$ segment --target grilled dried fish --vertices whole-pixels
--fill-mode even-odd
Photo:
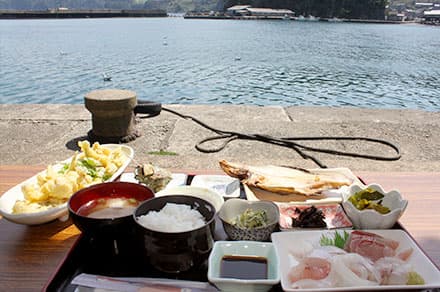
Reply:
[[[249,186],[284,195],[294,194],[308,196],[316,195],[327,189],[337,189],[345,185],[350,185],[354,180],[341,173],[315,173],[308,170],[298,169],[287,167],[272,166],[272,165],[257,167],[259,166],[250,166],[237,163],[232,163],[224,160],[218,162],[225,173],[232,177],[236,177]]]

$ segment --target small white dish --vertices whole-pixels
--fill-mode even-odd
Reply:
[[[238,198],[240,195],[240,181],[237,179],[229,176],[223,175],[195,175],[191,183],[192,186],[206,187],[214,190],[226,198]]]
[[[172,178],[165,188],[168,188],[178,186],[186,185],[187,177],[187,175],[183,173],[172,173]],[[135,174],[132,172],[126,172],[128,173],[123,173],[120,178],[120,181],[126,182],[139,183],[139,181],[135,178]]]
[[[325,218],[324,220],[327,226],[325,227],[297,227],[293,226],[293,218],[297,219],[299,215],[296,211],[297,209],[301,211],[311,207],[315,205],[299,205],[284,203],[282,204],[278,204],[280,211],[280,219],[279,224],[282,231],[317,229],[329,229],[350,228],[352,227],[352,223],[347,216],[340,204],[316,205],[315,207],[322,212]]]
[[[163,190],[156,193],[155,196],[156,197],[171,195],[184,195],[196,197],[203,199],[207,201],[213,205],[217,212],[219,211],[224,203],[224,198],[219,194],[211,189],[202,187],[201,187],[183,185],[181,186],[168,187]]]
[[[244,241],[216,241],[209,257],[208,276],[208,280],[218,288],[223,291],[238,291],[242,292],[253,291],[267,291],[280,282],[279,260],[274,247],[272,243],[268,242]],[[221,277],[221,263],[224,256],[242,256],[261,257],[267,259],[267,279],[244,280],[244,279]]]
[[[391,229],[401,216],[407,207],[408,201],[403,199],[400,193],[396,190],[394,190],[387,192],[378,184],[370,184],[366,186],[354,184],[350,186],[347,192],[343,193],[343,200],[342,205],[347,215],[355,228],[360,229]],[[358,210],[348,199],[350,196],[366,188],[371,188],[383,194],[382,205],[389,208],[390,212],[386,214],[382,214],[374,210],[370,209]]]
[[[7,191],[0,198],[0,214],[8,220],[20,224],[31,225],[35,225],[49,222],[60,217],[60,220],[67,220],[68,217],[67,202],[53,208],[44,211],[32,213],[14,214],[12,213],[13,207],[16,201],[25,199],[21,189],[23,185],[37,182],[37,176],[41,173],[45,172],[47,170],[44,170]],[[114,181],[122,174],[131,161],[134,155],[134,150],[129,146],[117,144],[102,144],[101,146],[113,149],[120,147],[127,158],[123,165],[106,182]],[[61,162],[53,165],[53,169],[56,171],[62,168],[64,164],[70,162],[73,156]]]

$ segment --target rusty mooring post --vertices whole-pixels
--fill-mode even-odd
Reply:
[[[85,107],[92,113],[92,129],[88,133],[89,139],[93,141],[98,141],[101,143],[124,143],[135,139],[140,136],[135,127],[135,116],[134,109],[137,104],[137,97],[135,92],[127,90],[109,89],[104,90],[97,90],[89,92],[85,96]]]

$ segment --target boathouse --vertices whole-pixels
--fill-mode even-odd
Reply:
[[[226,14],[232,16],[244,16],[260,18],[273,18],[292,17],[294,16],[294,12],[288,9],[282,9],[260,8],[254,8],[249,5],[238,5],[227,8]]]
[[[435,24],[440,25],[440,10],[432,10],[428,11],[425,11],[424,14],[424,23],[433,24]]]
[[[247,10],[247,8],[252,7],[249,5],[237,5],[227,8],[226,13],[227,15],[234,16],[240,16],[249,15],[249,13]]]
[[[288,17],[292,16],[293,18],[294,14],[293,11],[286,9],[280,9],[260,8],[256,8],[248,7],[250,8],[246,8],[246,9],[249,13],[251,16],[262,17]]]

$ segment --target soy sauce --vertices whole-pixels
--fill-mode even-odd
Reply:
[[[246,280],[263,279],[268,279],[268,271],[267,258],[263,257],[253,256],[246,256],[224,255],[221,261],[220,272],[220,277],[225,278],[233,278]]]

